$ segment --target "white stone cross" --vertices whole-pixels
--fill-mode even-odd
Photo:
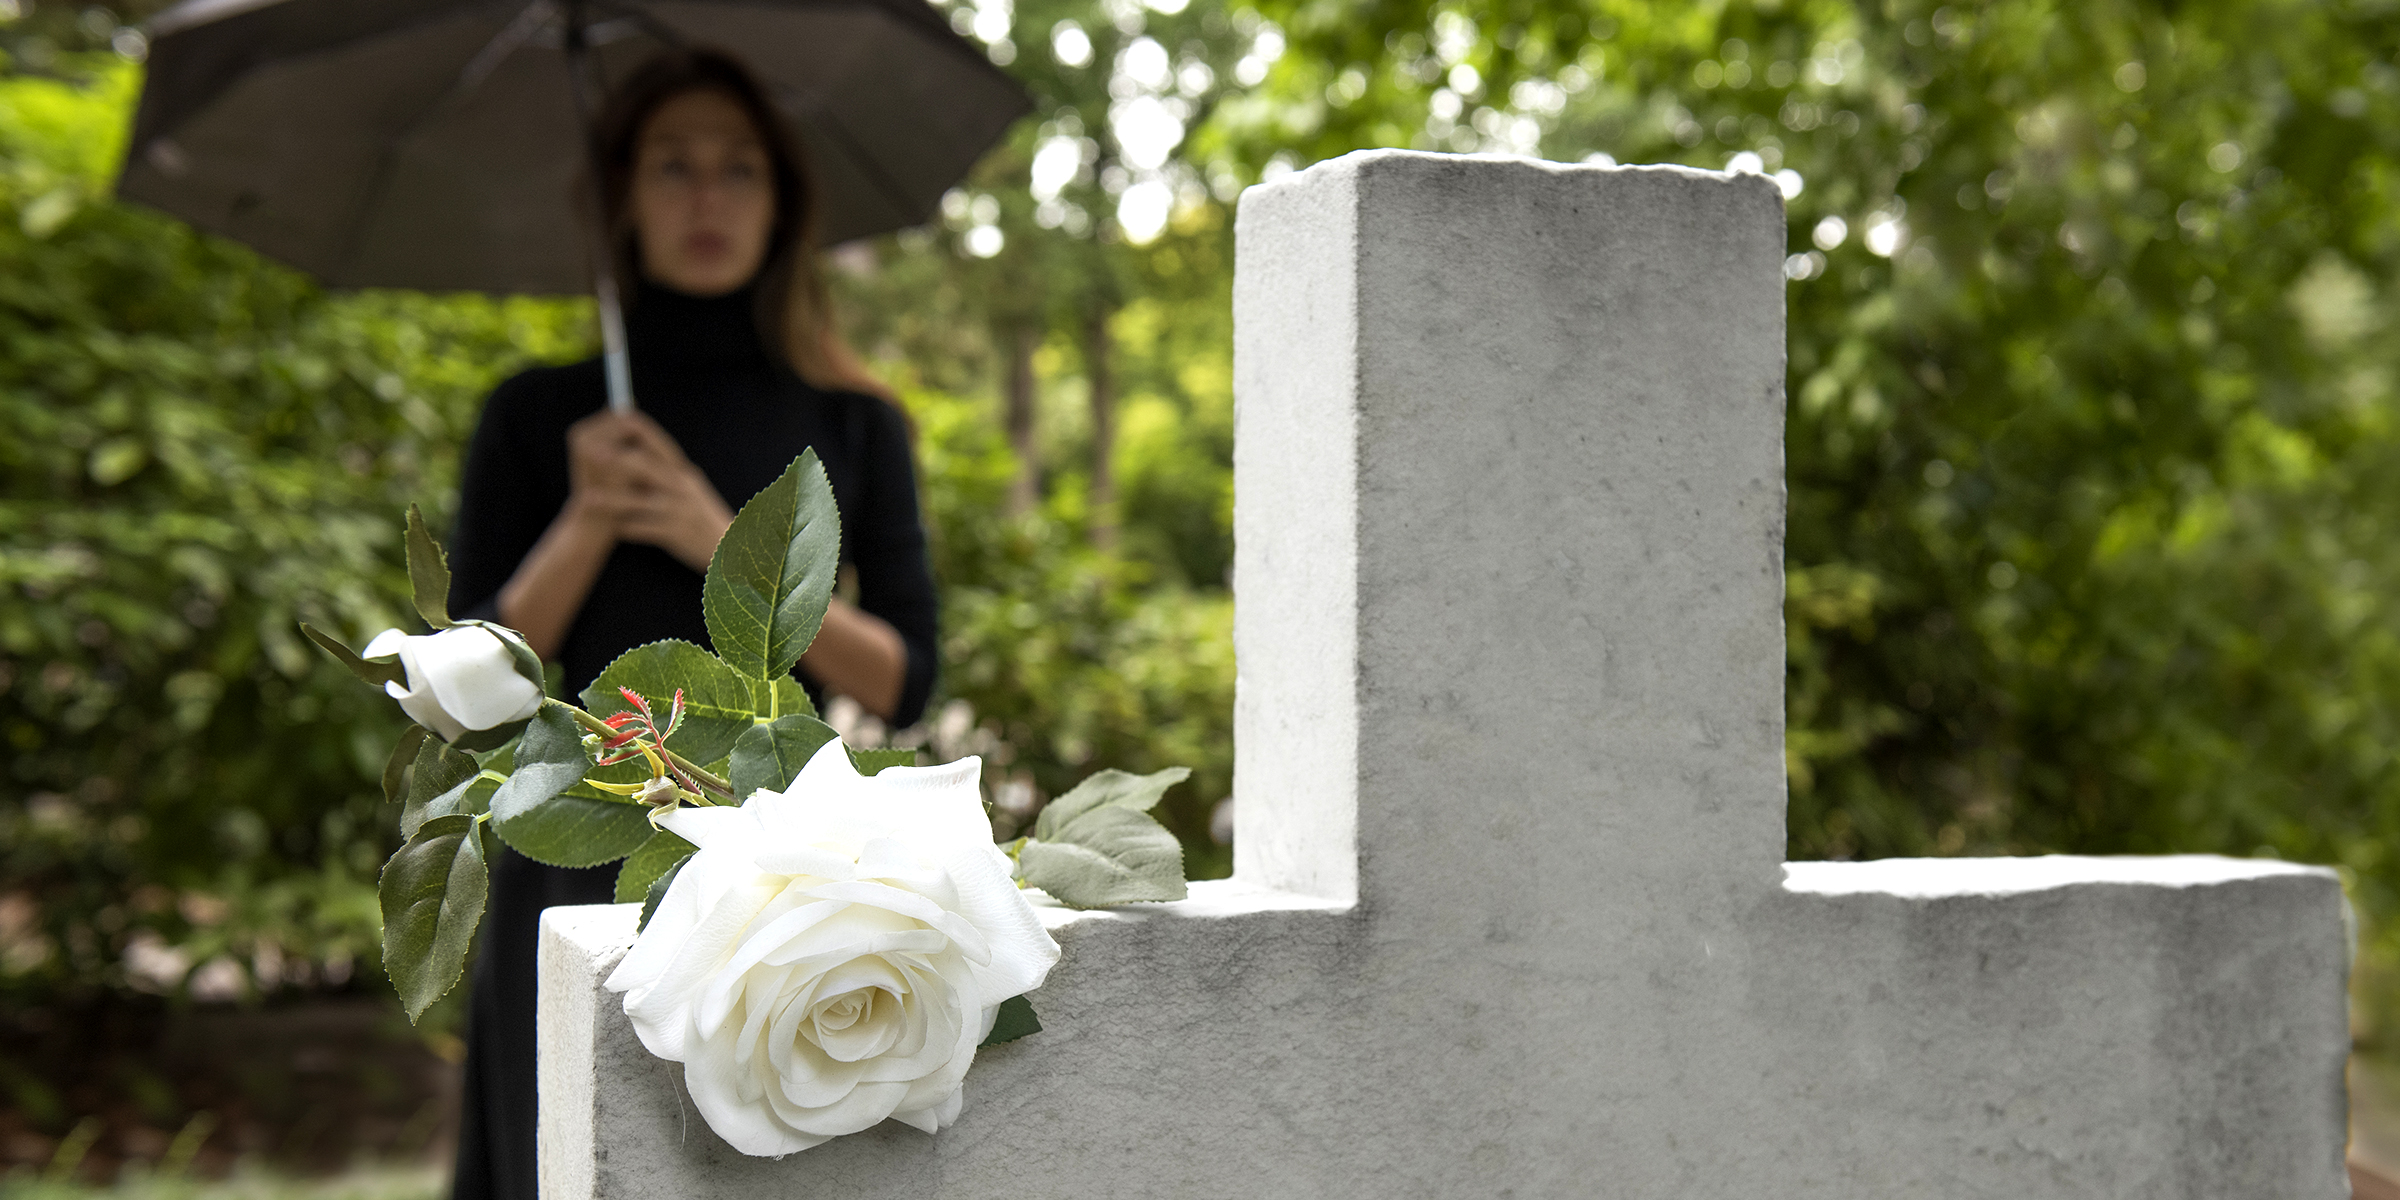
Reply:
[[[1084,914],[1044,910],[1066,956],[1035,999],[1044,1031],[978,1057],[960,1123],[932,1137],[892,1123],[780,1161],[746,1159],[718,1142],[679,1093],[681,1068],[649,1058],[601,982],[632,937],[632,907],[553,909],[544,920],[540,1044],[544,1197],[817,1198],[1453,1197],[2156,1198],[2344,1196],[2347,932],[2338,881],[2325,870],[2209,857],[1784,863],[1782,548],[1785,222],[1775,186],[1755,176],[1371,151],[1332,161],[1244,195],[1237,229],[1237,873],[1175,904]]]

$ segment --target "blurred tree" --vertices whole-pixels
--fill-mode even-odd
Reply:
[[[1207,817],[1229,782],[1230,212],[1240,187],[1336,153],[1376,145],[1669,162],[1772,174],[1790,197],[1790,838],[1794,856],[2169,850],[2275,853],[2342,864],[2370,922],[2369,973],[2400,959],[2394,687],[2400,668],[2399,560],[2381,548],[2400,512],[2391,320],[2400,103],[2400,16],[2366,1],[1958,5],[1819,0],[1662,6],[1617,1],[948,0],[943,11],[1034,91],[1040,107],[920,231],[837,252],[837,282],[858,340],[893,375],[918,425],[946,595],[946,689],[1005,743],[1007,776],[1048,792],[1097,765],[1201,768],[1168,803],[1202,874],[1224,869]],[[19,89],[0,102],[10,181],[0,199],[0,279],[60,280],[0,293],[41,371],[0,378],[16,439],[0,553],[13,587],[86,561],[51,547],[104,545],[66,515],[209,510],[162,487],[174,439],[122,451],[113,395],[173,395],[272,454],[309,459],[304,493],[385,522],[391,495],[437,480],[481,382],[518,355],[563,353],[572,338],[515,308],[371,297],[329,302],[248,258],[97,200],[107,139],[30,134],[52,93]],[[37,650],[7,649],[9,715],[60,747],[25,759],[62,765],[101,746],[152,745],[145,767],[177,761],[167,742],[72,741],[76,711],[161,734],[181,659],[107,675],[122,642],[80,642],[106,590],[40,582]],[[286,554],[245,541],[221,550],[233,578],[278,580],[286,610],[321,592],[339,624],[392,594],[354,567],[368,541]],[[0,36],[23,64],[105,44],[138,53],[112,21],[45,0]],[[415,440],[426,465],[335,473],[341,446]],[[323,746],[264,719],[206,734],[209,746]],[[367,404],[386,372],[439,415],[426,426]],[[365,784],[352,763],[328,766],[308,821]],[[41,680],[70,671],[117,689],[84,706]],[[227,395],[256,412],[293,411],[288,429],[226,421]],[[65,764],[44,777],[27,795],[81,797]],[[370,723],[382,716],[327,692],[316,711]],[[242,537],[335,537],[244,518]],[[153,612],[181,611],[162,568]],[[551,333],[494,336],[510,320]]]

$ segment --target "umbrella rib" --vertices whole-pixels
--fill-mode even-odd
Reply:
[[[361,204],[360,218],[352,224],[349,239],[338,259],[343,276],[347,277],[354,267],[363,243],[373,227],[372,214],[394,171],[399,153],[420,129],[483,83],[508,56],[527,43],[557,13],[553,0],[532,0],[468,62],[453,85],[410,118],[392,137],[383,140]]]
[[[641,27],[662,43],[675,50],[688,51],[692,49],[692,44],[682,33],[658,17],[646,7],[629,6],[619,9],[623,17]]]
[[[449,93],[427,111],[438,109],[443,101],[480,86],[508,57],[532,38],[557,13],[553,0],[533,0],[469,62]]]

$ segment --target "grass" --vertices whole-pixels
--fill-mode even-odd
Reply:
[[[115,1184],[103,1187],[50,1179],[22,1169],[0,1180],[0,1200],[438,1200],[446,1194],[446,1170],[432,1166],[363,1168],[330,1177],[299,1178],[262,1170],[239,1170],[224,1180],[200,1181],[128,1170]]]

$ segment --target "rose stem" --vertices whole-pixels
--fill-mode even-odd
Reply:
[[[705,790],[713,792],[724,799],[739,802],[739,798],[727,781],[690,762],[662,744],[654,747],[678,768],[686,773]],[[617,732],[600,719],[574,705],[562,705],[571,713],[577,722],[589,731],[609,736]]]

